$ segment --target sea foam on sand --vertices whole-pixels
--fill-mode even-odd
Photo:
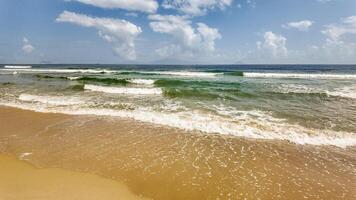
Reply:
[[[173,113],[169,113],[147,110],[138,108],[134,110],[119,110],[96,108],[86,108],[62,107],[58,108],[38,105],[11,103],[1,103],[2,105],[15,107],[29,110],[52,113],[61,113],[73,115],[86,115],[109,116],[128,118],[143,122],[173,127],[189,131],[198,131],[206,133],[211,133],[256,139],[277,140],[284,140],[299,144],[322,145],[331,145],[344,148],[348,146],[352,146],[356,145],[356,135],[352,133],[339,131],[315,129],[309,128],[294,124],[290,124],[283,119],[275,118],[267,113],[259,111],[236,111],[237,115],[232,119],[219,116],[191,111]],[[224,109],[220,112],[226,112]],[[67,99],[65,96],[63,99]]]

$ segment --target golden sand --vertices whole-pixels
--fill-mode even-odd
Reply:
[[[187,132],[175,129],[147,124],[125,119],[88,116],[72,116],[57,114],[47,114],[2,107],[0,111],[0,152],[15,155],[21,159],[25,159],[36,167],[45,168],[60,168],[94,174],[124,183],[134,194],[155,199],[182,199],[186,200],[193,199],[356,199],[356,147],[351,147],[344,149],[327,146],[297,145],[282,141],[252,140],[234,137]],[[13,191],[13,195],[22,195],[22,185],[18,191]],[[86,190],[91,190],[89,186],[81,194]]]
[[[37,169],[29,164],[10,157],[0,155],[0,199],[9,200],[20,200],[24,199],[29,200],[77,200],[81,199],[90,200],[99,200],[103,199],[107,200],[132,199],[143,199],[131,193],[126,186],[115,181],[90,174],[75,172],[59,169]]]

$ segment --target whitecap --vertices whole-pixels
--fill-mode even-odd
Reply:
[[[67,77],[68,80],[76,80],[82,78],[80,77]]]
[[[291,73],[268,73],[250,72],[245,72],[243,73],[244,77],[259,78],[290,78],[309,79],[356,79],[356,75],[354,74],[315,74]]]
[[[273,89],[277,91],[275,92],[285,93],[285,94],[289,93],[293,93],[310,94],[326,94],[327,91],[324,89],[310,86],[306,85],[292,84],[281,84],[275,87],[277,88]]]
[[[223,75],[223,73],[216,73],[204,72],[186,71],[152,71],[146,72],[147,71],[141,73],[150,74],[166,75],[177,76],[195,77],[214,77],[219,75]]]
[[[97,108],[82,108],[72,109],[61,107],[41,107],[32,104],[26,105],[27,104],[6,103],[2,102],[3,105],[43,112],[62,113],[76,115],[87,115],[110,116],[130,118],[138,121],[177,128],[189,131],[199,131],[205,133],[223,134],[255,139],[276,140],[285,140],[296,144],[309,145],[330,145],[344,148],[350,146],[356,146],[356,136],[354,133],[338,131],[317,129],[304,127],[296,124],[291,124],[283,119],[276,118],[267,113],[260,111],[234,111],[235,117],[231,118],[194,111],[186,111],[170,113],[154,111],[149,109],[139,108],[130,111],[126,110],[101,109]]]
[[[6,69],[29,69],[33,67],[31,66],[24,66],[18,65],[20,66],[14,65],[7,65],[3,67]]]
[[[159,88],[137,88],[115,87],[111,87],[94,85],[90,85],[86,84],[84,87],[85,90],[89,90],[91,91],[109,93],[116,94],[120,94],[139,95],[157,95],[162,94],[162,90]]]
[[[104,70],[98,69],[40,69],[22,68],[6,68],[4,69],[0,69],[0,70],[5,71],[15,71],[19,72],[38,73],[90,73],[95,74],[110,73],[114,73],[117,71],[102,69]]]
[[[131,83],[136,84],[149,85],[153,85],[155,81],[150,79],[132,79],[128,81]]]
[[[21,94],[18,98],[19,100],[27,102],[35,102],[52,105],[58,106],[75,105],[84,103],[84,101],[77,97],[59,96],[43,96],[27,94]]]
[[[351,85],[353,86],[347,86],[340,88],[338,88],[333,91],[328,91],[327,94],[331,96],[337,96],[341,97],[348,98],[356,99],[356,85]]]

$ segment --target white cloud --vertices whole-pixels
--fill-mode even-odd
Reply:
[[[335,41],[327,40],[325,44],[321,47],[319,51],[321,51],[325,55],[325,59],[330,59],[332,60],[328,62],[344,62],[355,63],[356,57],[356,44],[351,42],[337,41],[338,42]]]
[[[155,50],[156,53],[161,57],[169,57],[177,53],[178,52],[182,52],[182,50],[180,46],[175,44],[171,44],[164,46]]]
[[[293,63],[316,64],[324,63],[333,64],[354,64],[356,61],[356,38],[354,37],[356,33],[356,16],[351,16],[346,18],[341,19],[340,23],[329,24],[325,26],[322,32],[326,37],[325,42],[319,45],[310,45],[302,49],[286,49],[286,43],[287,39],[280,35],[275,34],[271,32],[266,32],[264,35],[264,42],[257,42],[258,51],[247,54],[242,60],[243,62],[252,63]]]
[[[322,33],[328,36],[329,40],[335,41],[339,41],[341,37],[347,34],[356,34],[356,16],[352,16],[342,19],[340,24],[334,24],[326,25],[324,31],[323,29]]]
[[[285,24],[287,25],[283,25],[281,26],[288,29],[292,28],[296,29],[300,31],[308,31],[311,26],[312,26],[314,22],[313,22],[309,20],[304,20],[302,21],[296,22],[292,22]]]
[[[324,30],[321,32],[327,36],[325,44],[320,47],[319,53],[323,53],[325,55],[325,59],[331,59],[333,60],[328,62],[351,63],[355,63],[356,59],[356,43],[353,41],[345,41],[348,39],[344,36],[351,35],[356,35],[356,16],[349,16],[349,17],[341,19],[341,23],[336,24],[332,24],[326,25]]]
[[[163,15],[152,15],[148,18],[153,21],[149,23],[153,31],[170,35],[175,39],[175,44],[166,46],[156,51],[161,55],[165,55],[177,53],[176,51],[180,51],[180,53],[187,55],[195,55],[196,53],[205,54],[213,52],[215,49],[215,40],[222,38],[217,28],[212,28],[203,23],[197,23],[195,29],[192,25],[190,20],[185,16]]]
[[[287,39],[281,35],[274,34],[273,32],[269,31],[264,33],[264,42],[257,42],[257,48],[264,51],[268,54],[270,54],[274,57],[276,58],[282,56],[286,56],[288,52],[288,51],[286,47],[286,43]]]
[[[134,12],[128,12],[130,13],[125,13],[125,16],[132,17],[138,17],[138,14]]]
[[[202,47],[209,51],[214,51],[215,49],[215,40],[217,39],[221,39],[221,35],[218,30],[219,29],[213,28],[212,28],[203,23],[197,23],[198,26],[197,29],[198,32],[201,37]]]
[[[24,36],[23,41],[22,51],[27,54],[32,53],[35,49],[30,43],[30,41],[25,37]]]
[[[139,11],[151,13],[155,13],[156,12],[158,8],[158,4],[156,0],[65,0],[68,1],[75,1],[91,5],[98,7],[110,9],[118,9],[116,8],[134,11]]]
[[[164,0],[162,4],[163,7],[167,9],[175,9],[180,11],[186,14],[193,15],[204,15],[209,9],[213,9],[217,8],[221,9],[225,9],[226,7],[231,5],[233,0]]]
[[[86,15],[71,12],[65,11],[57,17],[56,22],[67,22],[86,27],[92,27],[97,29],[99,36],[108,42],[113,45],[113,51],[118,55],[123,58],[130,60],[136,60],[135,44],[135,40],[138,35],[142,32],[140,27],[136,26],[136,25],[124,20],[108,18],[104,18],[90,17]]]

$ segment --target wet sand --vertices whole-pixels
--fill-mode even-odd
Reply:
[[[11,157],[0,155],[0,199],[18,200],[23,199],[32,200],[64,200],[62,199],[71,200],[77,199],[94,200],[104,199],[111,200],[126,199],[131,200],[135,200],[143,199],[131,193],[126,186],[115,181],[94,175],[58,169],[37,169],[29,164]]]
[[[253,140],[226,136],[190,132],[138,122],[126,119],[88,116],[71,116],[67,115],[38,113],[0,106],[0,153],[13,155],[25,160],[38,168],[44,169],[51,168],[59,168],[84,173],[88,173],[111,179],[119,184],[124,183],[134,194],[155,199],[311,199],[356,199],[356,147],[350,147],[345,149],[327,146],[297,145],[282,141]],[[10,195],[20,198],[22,193],[9,190]],[[107,199],[104,195],[101,199]]]

